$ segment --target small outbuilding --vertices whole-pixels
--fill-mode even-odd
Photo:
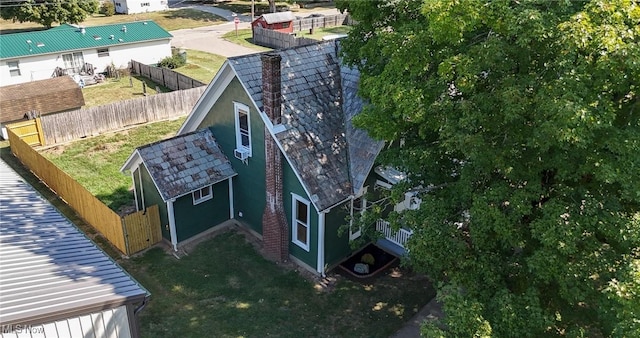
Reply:
[[[260,27],[266,29],[273,30],[285,33],[293,33],[293,21],[296,19],[292,12],[288,11],[286,12],[281,12],[264,14],[255,19],[252,23],[252,27]]]
[[[234,213],[230,202],[233,198],[233,178],[236,174],[229,160],[223,153],[210,130],[207,129],[185,134],[137,148],[122,167],[121,172],[129,171],[132,176],[137,211],[153,205],[159,206],[163,237],[171,241],[172,246],[176,249],[180,243],[230,219]]]
[[[39,115],[51,114],[73,110],[81,108],[85,103],[84,97],[81,89],[77,83],[69,76],[62,76],[53,78],[0,87],[0,126],[2,129],[2,138],[8,139],[6,125]]]
[[[109,337],[139,337],[137,315],[148,301],[149,293],[114,261],[15,172],[4,161],[0,160],[0,253],[0,337],[79,337],[86,338]]]

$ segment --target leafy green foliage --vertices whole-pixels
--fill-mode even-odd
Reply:
[[[108,17],[108,16],[112,16],[115,15],[115,7],[113,2],[109,1],[104,1],[100,7],[99,13],[104,15]]]
[[[167,68],[169,69],[173,69],[181,67],[185,65],[186,63],[186,59],[180,55],[179,54],[175,54],[170,57],[167,57],[161,60],[158,64],[159,67]]]
[[[448,331],[432,326],[428,329],[446,336],[530,336],[553,335],[590,336],[640,336],[639,310],[640,208],[640,155],[640,99],[640,5],[631,0],[589,1],[419,1],[401,0],[393,2],[337,1],[338,8],[347,9],[358,23],[343,44],[343,59],[361,69],[361,95],[371,103],[355,121],[375,137],[389,142],[404,141],[403,147],[389,147],[379,159],[408,173],[410,183],[438,187],[422,194],[421,209],[398,214],[392,221],[414,229],[410,243],[410,264],[440,281]]]
[[[28,0],[24,1],[20,0],[9,0],[7,1],[2,1],[2,9],[0,12],[0,17],[6,20],[10,20],[22,22],[32,22],[37,23],[49,28],[55,23],[65,23],[76,24],[82,22],[88,16],[98,11],[99,4],[97,0]]]

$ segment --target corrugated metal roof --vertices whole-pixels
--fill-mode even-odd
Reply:
[[[65,24],[46,30],[0,35],[0,59],[14,58],[28,56],[104,47],[154,40],[169,39],[173,36],[153,21],[149,20],[82,28],[73,25]]]
[[[235,175],[236,174],[228,159],[221,150],[209,128],[199,131],[178,136],[141,147],[137,151],[165,201],[172,199],[219,182]]]
[[[271,52],[282,56],[281,66],[282,113],[285,130],[276,134],[276,138],[310,194],[313,202],[320,211],[328,208],[356,193],[362,186],[383,144],[369,137],[366,131],[354,127],[350,120],[362,110],[363,102],[357,95],[359,74],[357,70],[342,65],[338,55],[336,41],[328,41],[319,43]],[[262,91],[261,54],[252,54],[229,58],[229,62],[259,109],[263,111]]]
[[[288,22],[292,21],[296,18],[295,17],[291,11],[290,11],[285,12],[267,13],[260,16],[265,20],[266,24],[271,24],[284,22]]]
[[[123,304],[141,301],[149,293],[53,207],[4,162],[0,160],[0,322],[4,325],[31,322],[37,322],[39,318],[61,316],[87,309],[108,308]]]

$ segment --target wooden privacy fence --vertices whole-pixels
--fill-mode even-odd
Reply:
[[[157,205],[153,205],[145,210],[130,214],[123,217],[123,226],[125,234],[125,238],[128,251],[131,253],[139,252],[162,240],[159,212],[159,208]]]
[[[149,96],[116,102],[110,104],[54,114],[43,115],[41,118],[42,130],[47,145],[57,144],[120,129],[139,124],[169,119],[187,115],[192,109],[204,91],[205,87],[189,89],[165,93],[161,93]]]
[[[147,65],[131,59],[131,69],[133,73],[150,79],[156,83],[173,90],[180,90],[206,86],[206,84],[182,74],[166,68]]]
[[[19,122],[8,125],[7,124],[7,128],[14,132],[16,136],[31,146],[40,146],[45,144],[43,132],[40,118],[35,118],[35,119]]]
[[[293,21],[293,30],[298,31],[309,30],[313,28],[321,28],[338,26],[347,25],[352,25],[353,21],[348,14],[338,14],[334,15],[329,15],[317,17],[305,18],[299,19]]]
[[[297,37],[291,34],[279,32],[274,30],[265,29],[260,27],[253,27],[253,43],[262,46],[273,48],[288,48],[312,44],[318,42],[317,40],[301,37]]]
[[[127,255],[130,255],[154,244],[161,240],[159,215],[156,207],[154,212],[147,212],[148,216],[144,216],[145,211],[139,212],[142,216],[134,216],[122,218],[96,198],[85,188],[22,140],[11,130],[8,130],[10,145],[12,153],[62,199],[83,219],[100,233],[119,250]],[[145,220],[144,217],[156,217],[156,220]],[[142,247],[142,243],[146,243],[146,247]],[[152,226],[158,228],[152,230]]]

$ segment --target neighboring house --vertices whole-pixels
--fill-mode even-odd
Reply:
[[[355,226],[339,236],[339,228],[347,223],[347,216],[364,211],[368,205],[367,196],[381,188],[389,188],[403,177],[400,172],[374,167],[375,160],[384,143],[370,139],[366,131],[353,127],[351,120],[362,110],[363,102],[357,95],[359,72],[341,64],[338,54],[338,41],[330,41],[284,50],[229,58],[209,85],[181,128],[179,135],[208,130],[215,136],[222,153],[229,154],[230,162],[237,174],[232,180],[230,217],[262,238],[266,255],[277,260],[291,260],[321,275],[353,253],[349,242],[362,234]],[[383,240],[400,255],[402,241],[390,242],[396,235],[389,232],[390,240]],[[379,230],[385,230],[385,222],[379,222]],[[184,217],[199,217],[192,214]]]
[[[150,12],[168,10],[168,0],[113,0],[114,5],[116,13],[125,14],[133,14]]]
[[[264,14],[255,19],[252,23],[252,27],[259,27],[271,30],[273,30],[285,33],[293,33],[293,21],[296,19],[292,12],[288,11],[286,12],[280,12]]]
[[[2,129],[2,138],[6,140],[8,137],[5,126],[8,124],[36,116],[73,110],[81,108],[85,103],[82,91],[78,84],[70,76],[62,76],[53,78],[0,87],[0,126]]]
[[[134,192],[137,210],[142,210],[151,205],[159,205],[163,236],[171,241],[176,250],[179,243],[231,218],[234,213],[232,207],[233,192],[232,179],[236,174],[227,158],[221,151],[210,130],[205,129],[197,132],[185,134],[137,148],[122,167],[121,171],[130,170],[134,184]]]
[[[148,301],[149,293],[105,253],[83,234],[4,162],[0,159],[0,208],[2,215],[0,219],[0,337],[139,337],[137,315]]]
[[[58,75],[91,74],[105,71],[107,67],[126,68],[131,59],[147,64],[154,64],[171,55],[170,43],[172,35],[152,21],[137,21],[126,23],[88,27],[81,27],[65,24],[46,30],[0,35],[0,82],[2,86],[50,78]]]

